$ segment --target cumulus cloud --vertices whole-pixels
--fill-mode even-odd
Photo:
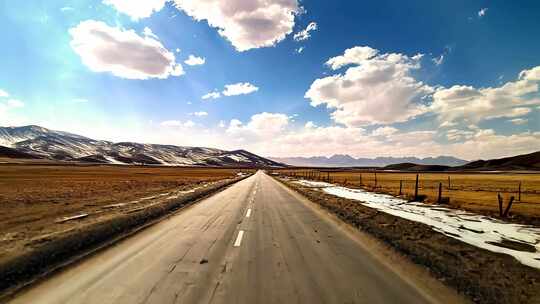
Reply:
[[[216,0],[174,0],[175,6],[193,18],[198,21],[206,20],[211,27],[217,28],[220,35],[229,40],[238,51],[244,51],[256,48],[273,46],[284,39],[287,35],[291,33],[295,23],[295,16],[301,11],[297,0],[230,0],[226,1]]]
[[[333,110],[331,116],[334,121],[349,126],[361,126],[375,124],[387,124],[406,121],[427,111],[427,107],[423,104],[422,99],[433,92],[433,88],[414,78],[410,73],[420,68],[421,54],[410,57],[404,54],[392,53],[379,54],[379,51],[369,47],[356,47],[345,51],[343,55],[328,59],[326,64],[334,70],[351,65],[343,74],[338,74],[315,80],[304,96],[311,100],[311,106],[327,105],[326,107]]]
[[[444,54],[442,54],[438,57],[432,58],[432,60],[434,63],[434,64],[438,66],[442,64],[444,60],[445,57]]]
[[[109,5],[113,7],[118,11],[130,16],[132,19],[137,20],[149,17],[155,12],[160,11],[169,0],[145,0],[141,1],[127,0],[103,0],[103,4]]]
[[[168,120],[160,123],[160,124],[162,127],[173,128],[190,128],[195,126],[195,124],[193,121],[189,120],[185,122],[184,122],[177,120]]]
[[[377,55],[379,51],[370,47],[366,46],[358,46],[345,50],[344,55],[334,57],[329,59],[325,64],[329,66],[334,70],[340,69],[342,67],[353,64],[360,65],[366,61],[371,59]]]
[[[358,127],[336,126],[317,126],[311,122],[300,128],[292,125],[285,114],[277,113],[259,113],[251,118],[249,122],[245,124],[238,120],[231,121],[224,135],[218,135],[224,146],[229,145],[230,149],[241,146],[251,151],[269,156],[305,156],[332,155],[337,151],[359,157],[390,156],[414,156],[423,157],[445,155],[452,155],[465,159],[494,158],[533,152],[540,146],[540,132],[526,132],[510,135],[501,135],[491,129],[481,129],[475,126],[468,129],[453,129],[440,133],[448,138],[448,142],[437,142],[438,132],[429,130],[401,131],[395,131],[388,129],[379,131],[389,135],[383,136],[378,136],[378,132],[367,133],[365,129]]]
[[[9,97],[9,93],[4,90],[0,89],[0,98],[2,98]]]
[[[473,137],[474,133],[473,131],[467,130],[451,129],[446,132],[446,136],[449,141],[456,141],[465,139],[469,139]]]
[[[238,83],[234,84],[226,85],[224,91],[223,90],[223,95],[228,96],[245,95],[253,93],[259,90],[259,88],[250,83],[246,82],[244,83]]]
[[[159,40],[159,39],[153,32],[149,27],[145,27],[143,30],[143,34],[146,36],[153,38],[157,40]]]
[[[109,72],[118,77],[130,79],[168,78],[170,76],[179,76],[184,74],[182,66],[176,62],[174,54],[166,49],[161,42],[150,36],[141,37],[132,30],[125,30],[115,27],[111,27],[101,21],[87,20],[68,30],[72,37],[71,46],[76,53],[81,57],[83,63],[93,71],[98,72]]]
[[[253,93],[259,90],[259,88],[248,82],[243,82],[245,83],[240,83],[225,85],[224,91],[220,92],[216,91],[210,92],[201,97],[203,99],[217,99],[223,96],[230,96],[245,95]]]
[[[188,59],[184,61],[184,63],[190,66],[202,65],[205,64],[205,58],[199,57],[193,55],[189,55]]]
[[[204,111],[198,111],[200,112],[194,112],[190,114],[194,116],[201,117],[208,116],[208,113]]]
[[[243,124],[240,120],[236,119],[231,120],[227,129],[227,134],[234,136],[236,141],[245,141],[264,140],[269,139],[283,132],[289,123],[289,118],[287,115],[279,113],[271,113],[263,112],[252,116],[250,120],[247,124]]]
[[[201,97],[204,100],[213,99],[217,99],[221,97],[221,93],[217,92],[210,92],[206,94]]]
[[[483,120],[497,118],[514,118],[524,116],[531,112],[531,106],[540,104],[540,99],[533,96],[539,92],[540,72],[540,66],[527,70],[520,72],[518,79],[513,82],[508,82],[499,87],[477,88],[470,86],[456,85],[449,88],[440,88],[433,95],[433,102],[430,107],[430,110],[439,115],[440,120],[450,122],[462,119],[475,123]]]
[[[10,95],[6,92],[0,90],[0,97],[2,97],[2,100],[0,100],[0,126],[6,126],[21,125],[26,123],[26,119],[18,114],[17,115],[17,110],[25,106],[24,102],[17,99],[10,99],[4,100]]]
[[[305,29],[295,34],[294,33],[293,39],[296,41],[303,41],[308,39],[311,37],[311,33],[312,31],[316,31],[318,28],[318,26],[316,22],[312,22],[308,24],[308,25]]]
[[[528,123],[528,119],[519,118],[515,118],[515,119],[508,120],[512,123],[516,125],[524,125]]]
[[[297,54],[301,54],[304,50],[306,48],[302,47],[298,47],[300,48],[295,49],[295,51]]]
[[[478,17],[481,18],[485,16],[487,12],[488,8],[482,8],[478,13]]]
[[[399,130],[393,127],[385,126],[387,127],[380,127],[372,131],[371,135],[374,136],[387,136],[392,135],[398,132]]]

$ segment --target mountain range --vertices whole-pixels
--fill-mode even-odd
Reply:
[[[423,158],[411,157],[388,157],[366,158],[355,158],[349,155],[334,155],[330,157],[318,156],[320,157],[290,157],[286,158],[272,157],[269,158],[277,162],[284,163],[294,166],[319,167],[382,167],[394,164],[405,163],[412,163],[422,165],[462,166],[468,163],[468,161],[450,156],[443,156]]]
[[[75,134],[47,129],[39,126],[31,125],[19,127],[0,127],[0,156],[15,158],[32,158],[67,161],[72,161],[94,163],[127,164],[165,165],[174,166],[237,166],[260,167],[283,167],[283,164],[259,156],[244,150],[227,151],[213,148],[191,147],[185,147],[170,145],[143,144],[131,142],[124,142],[116,143],[108,141],[96,140]]]

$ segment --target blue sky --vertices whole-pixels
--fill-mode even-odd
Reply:
[[[363,1],[231,0],[151,0],[41,1],[0,2],[0,30],[3,40],[0,57],[0,126],[35,124],[106,140],[205,146],[233,149],[242,148],[267,156],[308,156],[346,153],[362,157],[452,155],[468,159],[497,157],[540,150],[540,39],[540,4],[536,1],[521,1],[519,5],[508,1]]]

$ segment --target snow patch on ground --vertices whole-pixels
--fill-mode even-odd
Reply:
[[[301,180],[294,183],[309,187],[320,188],[326,193],[340,197],[359,201],[363,205],[399,217],[409,220],[426,224],[430,226],[435,230],[455,239],[459,240],[474,246],[494,252],[507,254],[512,256],[525,265],[540,269],[540,228],[509,223],[485,216],[480,215],[469,212],[416,202],[412,202],[389,195],[370,192],[360,189],[353,189],[322,182]],[[536,252],[526,252],[493,245],[505,241],[511,241],[526,244],[536,248]]]

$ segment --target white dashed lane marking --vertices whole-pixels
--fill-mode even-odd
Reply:
[[[244,231],[242,230],[240,230],[236,239],[235,244],[234,242],[234,247],[239,247],[241,244],[244,233]]]

